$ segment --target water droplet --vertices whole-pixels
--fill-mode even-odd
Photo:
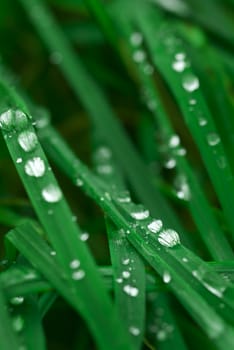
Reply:
[[[165,271],[163,275],[163,282],[167,284],[168,283],[171,281],[171,276],[169,272]]]
[[[130,328],[129,326],[129,331],[132,335],[137,336],[140,334],[140,329],[136,327],[132,326]]]
[[[185,148],[180,148],[176,150],[176,154],[179,156],[185,156],[187,152]]]
[[[210,146],[215,146],[220,142],[220,138],[218,134],[216,133],[211,133],[207,135],[207,141]]]
[[[51,53],[50,58],[50,62],[53,64],[57,65],[61,64],[63,60],[63,56],[60,52],[56,51],[55,51]]]
[[[78,187],[82,187],[83,185],[83,180],[79,178],[76,179],[76,184]]]
[[[97,172],[100,174],[111,174],[113,171],[113,167],[111,165],[107,164],[101,164],[103,165],[98,165],[97,168]]]
[[[137,220],[143,220],[149,217],[150,213],[149,214],[149,210],[139,210],[141,211],[132,212],[130,213],[131,217]]]
[[[190,105],[194,105],[198,102],[194,99],[190,99],[189,102]]]
[[[175,61],[172,63],[172,67],[174,71],[179,72],[183,72],[186,67],[187,63],[186,65],[186,62],[181,60],[182,61]]]
[[[127,294],[132,297],[136,297],[139,293],[139,292],[138,288],[134,287],[130,285],[126,285],[123,287],[123,291]]]
[[[49,184],[49,185],[45,187],[42,191],[42,196],[46,202],[53,203],[60,201],[60,200],[62,197],[62,193],[58,186],[57,186],[53,184]]]
[[[128,278],[130,277],[130,272],[128,271],[123,271],[122,274],[123,278],[127,279]]]
[[[173,148],[178,146],[180,143],[180,139],[178,135],[172,135],[169,141],[169,147]]]
[[[223,156],[219,156],[221,157],[217,158],[217,164],[220,169],[224,169],[227,165],[227,161],[225,157]]]
[[[157,334],[157,338],[159,341],[163,341],[167,339],[167,332],[164,330],[162,329],[158,331]]]
[[[188,74],[183,77],[182,85],[184,89],[188,92],[192,92],[198,89],[200,85],[199,80],[195,75],[191,74]]]
[[[16,163],[18,164],[22,163],[22,158],[17,158]]]
[[[52,256],[56,256],[56,251],[52,251],[54,250],[50,251],[50,255]]]
[[[154,220],[149,224],[148,223],[147,227],[151,232],[155,233],[159,232],[163,225],[162,221],[160,220]]]
[[[131,198],[129,192],[127,191],[122,191],[118,193],[116,198],[118,202],[123,203],[129,203],[131,202]]]
[[[13,325],[13,329],[17,332],[23,331],[22,330],[24,326],[24,318],[23,320],[22,316],[18,315],[19,316],[15,316],[12,321]]]
[[[188,262],[188,259],[185,257],[183,257],[182,260],[185,264],[186,263]]]
[[[80,261],[76,259],[75,259],[71,261],[69,266],[70,266],[71,269],[75,269],[79,267],[80,265]]]
[[[137,46],[141,45],[143,41],[143,37],[141,33],[139,32],[135,32],[131,34],[130,38],[130,42],[133,46]]]
[[[112,156],[112,151],[107,147],[103,146],[98,148],[97,149],[94,154],[94,157],[98,159],[106,159],[106,160],[111,158]]]
[[[164,167],[168,169],[172,169],[175,168],[176,164],[176,160],[173,158],[168,159],[164,164]]]
[[[203,117],[199,117],[198,120],[198,124],[201,126],[205,126],[207,124],[207,120]]]
[[[36,147],[38,142],[37,137],[35,133],[36,132],[29,131],[27,130],[19,134],[18,138],[18,142],[20,146],[25,152],[29,152],[33,151]]]
[[[10,301],[11,304],[14,305],[19,305],[23,303],[24,301],[24,297],[22,296],[16,296],[18,297],[13,297]]]
[[[188,184],[185,176],[181,175],[179,175],[176,179],[175,184],[176,190],[176,194],[178,198],[184,200],[189,201],[191,198],[191,193],[190,188]]]
[[[85,232],[83,232],[80,236],[80,240],[83,241],[87,241],[89,238],[89,233]]]
[[[85,273],[84,270],[80,270],[73,272],[72,277],[72,279],[76,280],[80,280],[84,278],[85,277]]]
[[[121,278],[117,278],[116,280],[117,284],[118,282],[119,284],[123,282],[123,279]]]
[[[39,157],[34,157],[26,162],[25,167],[25,173],[30,176],[37,177],[42,177],[45,173],[45,164],[43,160]]]
[[[122,261],[123,266],[124,265],[128,265],[130,261],[130,259],[128,258],[124,259]]]
[[[146,59],[146,55],[144,51],[142,50],[138,50],[134,52],[133,56],[133,60],[137,63],[141,63]]]
[[[152,75],[154,72],[154,68],[151,64],[147,63],[148,64],[145,64],[143,68],[143,72],[147,75]]]
[[[180,52],[175,55],[175,59],[179,61],[184,61],[186,57],[186,54],[182,52]]]
[[[19,110],[17,110],[9,109],[1,114],[0,117],[0,128],[7,131],[11,131],[15,130],[19,131],[27,127],[28,125],[28,120],[27,115],[23,112]]]
[[[160,244],[166,247],[173,247],[179,244],[180,243],[180,239],[178,233],[174,230],[170,229],[166,229],[161,232],[158,237],[158,240]]]

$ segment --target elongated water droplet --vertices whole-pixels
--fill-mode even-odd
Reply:
[[[220,138],[218,134],[216,133],[211,133],[207,135],[207,141],[210,146],[215,146],[220,142]]]
[[[87,241],[89,238],[89,233],[85,232],[83,232],[80,236],[80,240],[83,241]]]
[[[25,173],[30,176],[37,177],[42,177],[45,173],[45,164],[43,160],[39,157],[34,157],[26,162],[25,167]]]
[[[29,131],[27,130],[19,134],[18,138],[18,142],[20,146],[25,152],[29,152],[33,151],[36,147],[38,142],[37,137],[35,133],[36,132]]]
[[[62,197],[62,193],[58,186],[57,186],[53,184],[49,184],[49,185],[45,187],[42,191],[42,196],[46,202],[53,203],[60,201],[60,200]]]
[[[185,61],[175,61],[172,63],[172,67],[174,71],[179,72],[183,72],[186,67],[186,65],[187,65]]]
[[[131,217],[137,220],[143,220],[149,217],[149,210],[140,210],[142,211],[131,212]]]
[[[17,158],[16,163],[18,164],[22,163],[22,158],[20,157],[21,158]]]
[[[136,327],[132,326],[130,328],[129,326],[129,331],[132,335],[137,336],[140,334],[140,329]]]
[[[12,323],[13,321],[13,329],[17,332],[23,331],[22,330],[24,326],[24,318],[23,320],[22,316],[19,315],[14,317]]]
[[[128,265],[130,263],[130,259],[128,258],[124,259],[122,261],[123,266],[124,265]]]
[[[171,276],[169,272],[165,271],[163,275],[163,282],[167,284],[168,283],[171,281]]]
[[[84,270],[79,270],[74,272],[73,271],[72,278],[75,280],[80,280],[84,278],[85,277],[85,273]]]
[[[175,168],[176,164],[176,159],[172,158],[168,159],[164,164],[164,167],[168,169],[172,169]]]
[[[139,293],[139,292],[138,288],[134,287],[130,285],[126,285],[123,287],[123,291],[127,294],[132,297],[136,297]]]
[[[16,296],[18,297],[13,297],[10,301],[11,304],[14,305],[19,305],[23,303],[24,301],[24,297],[22,296]]]
[[[7,111],[3,112],[0,116],[0,128],[7,131],[11,131],[15,130],[19,131],[27,127],[28,123],[28,119],[26,114],[23,112],[19,110],[8,109]]]
[[[70,267],[71,269],[75,269],[79,267],[80,265],[80,261],[76,259],[72,260],[70,263]]]
[[[161,232],[158,237],[158,240],[160,244],[166,247],[173,247],[179,244],[180,243],[180,239],[178,233],[175,231],[171,229],[166,229]]]
[[[188,74],[183,77],[182,85],[184,89],[188,92],[192,92],[198,89],[200,85],[199,80],[196,76],[192,74]]]
[[[147,227],[151,232],[155,233],[159,232],[163,225],[162,221],[160,220],[153,220],[150,224],[149,223]]]

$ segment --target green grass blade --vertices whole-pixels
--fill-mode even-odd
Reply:
[[[0,348],[3,350],[18,350],[20,346],[20,342],[16,333],[16,332],[13,328],[12,321],[7,309],[7,305],[2,288],[1,284],[0,286],[0,310],[1,308],[0,317],[0,325],[1,323],[0,332]]]

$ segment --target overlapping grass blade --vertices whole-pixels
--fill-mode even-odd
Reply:
[[[109,341],[111,345],[116,337],[116,328],[121,332],[122,325],[119,323],[100,277],[97,271],[93,260],[87,248],[79,238],[80,230],[76,223],[72,222],[72,215],[66,202],[62,197],[62,193],[52,173],[46,158],[41,148],[33,128],[27,115],[21,111],[12,109],[6,111],[6,106],[5,110],[1,117],[1,127],[9,150],[13,160],[16,164],[18,172],[39,218],[45,229],[53,246],[56,251],[58,260],[65,271],[70,274],[75,290],[77,291],[76,298],[80,300],[81,313],[88,323],[101,348],[105,348]],[[128,348],[128,342],[126,337],[116,339],[115,345],[117,350],[121,343],[121,346]],[[93,317],[92,305],[89,300],[95,300],[96,308],[96,312],[100,307],[100,311],[96,313],[97,318]],[[100,316],[107,313],[111,315],[111,322],[107,321],[105,317]],[[73,261],[78,261],[78,265],[76,269],[70,267]],[[104,336],[103,332],[109,329],[108,336]],[[16,102],[14,99],[10,102],[14,105]],[[5,86],[1,85],[3,94]],[[64,225],[64,220],[66,220],[66,228]],[[53,216],[53,221],[49,218]],[[6,88],[5,93],[9,92]],[[92,288],[95,284],[95,290]]]

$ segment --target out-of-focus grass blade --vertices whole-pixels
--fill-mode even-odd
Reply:
[[[156,349],[162,350],[179,349],[183,350],[187,349],[185,342],[181,335],[176,322],[173,315],[173,310],[170,303],[170,300],[167,294],[163,294],[151,293],[148,297],[148,309],[147,332],[148,336],[151,341],[151,343],[155,345]]]
[[[16,331],[13,327],[12,321],[10,316],[8,312],[7,305],[2,288],[2,284],[0,282],[0,311],[1,309],[0,316],[0,325],[1,323],[0,330],[0,348],[3,350],[18,350],[20,347],[20,341],[18,338]]]

